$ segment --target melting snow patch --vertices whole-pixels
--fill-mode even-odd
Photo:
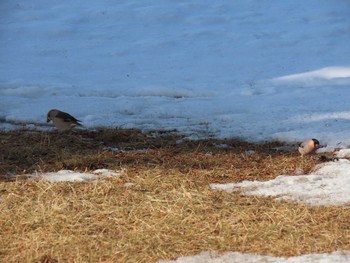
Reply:
[[[318,149],[317,149],[316,153],[325,153],[334,152],[335,150],[335,148],[333,147],[326,146]]]
[[[162,260],[157,262],[160,263],[172,262],[181,263],[195,263],[199,262],[212,263],[223,263],[227,262],[234,263],[239,263],[243,262],[248,263],[262,262],[269,263],[321,263],[319,262],[327,263],[336,262],[341,263],[345,263],[350,261],[350,251],[338,251],[330,253],[316,254],[310,254],[287,258],[283,257],[264,256],[253,254],[245,254],[237,252],[231,252],[220,254],[216,252],[211,252],[207,251],[194,256],[181,257],[174,261],[166,261]]]
[[[91,173],[84,173],[76,172],[69,170],[61,170],[57,172],[52,172],[40,174],[36,173],[31,176],[32,179],[36,179],[43,180],[51,182],[83,182],[95,180],[101,177],[120,176],[122,172],[117,172],[106,169],[98,169]]]
[[[307,203],[311,205],[343,205],[350,201],[350,194],[349,190],[350,186],[350,161],[346,160],[339,160],[339,162],[331,162],[317,166],[314,174],[293,176],[282,175],[277,177],[273,180],[267,181],[244,181],[239,183],[219,184],[210,184],[211,188],[214,189],[224,190],[230,192],[241,191],[245,195],[270,196],[276,196],[276,200],[289,200]]]
[[[76,172],[69,170],[59,170],[61,171],[41,174],[34,174],[32,178],[36,177],[43,180],[51,182],[63,182],[67,181],[72,182],[81,182],[95,180],[98,178],[98,175],[89,173],[82,173]]]
[[[106,169],[98,169],[93,172],[93,173],[101,176],[113,177],[116,176],[121,176],[122,173],[119,171],[113,171]]]
[[[336,154],[336,157],[343,158],[350,158],[350,149],[343,149],[339,150]]]

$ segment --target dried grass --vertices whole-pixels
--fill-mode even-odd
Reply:
[[[309,171],[318,162],[312,158],[300,158],[297,153],[277,153],[272,149],[277,143],[255,145],[235,140],[227,140],[223,142],[233,147],[229,149],[219,149],[213,145],[224,141],[186,141],[177,145],[178,136],[172,135],[158,138],[132,130],[129,138],[126,130],[106,130],[95,133],[88,132],[77,134],[46,134],[45,144],[40,133],[13,132],[0,134],[0,140],[7,147],[1,149],[1,173],[38,170],[50,171],[68,167],[79,170],[106,167],[113,169],[125,168],[125,176],[86,183],[53,183],[22,180],[0,182],[0,258],[2,262],[152,262],[162,259],[173,259],[180,256],[191,255],[207,250],[248,252],[281,256],[290,256],[305,253],[327,252],[342,249],[350,249],[350,209],[342,207],[313,207],[285,202],[276,202],[268,198],[247,197],[209,189],[209,182],[232,182],[244,180],[266,180],[281,174],[293,174],[296,167]],[[152,149],[147,152],[135,152],[113,153],[102,150],[105,145],[123,148],[131,147]],[[246,155],[245,150],[256,150],[256,154]],[[124,183],[134,183],[127,188]]]

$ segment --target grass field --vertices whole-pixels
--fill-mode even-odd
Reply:
[[[248,252],[281,256],[287,256],[350,249],[350,210],[341,206],[315,207],[287,202],[276,202],[269,198],[250,197],[210,190],[209,184],[215,182],[238,182],[244,180],[269,180],[281,174],[295,175],[296,168],[302,168],[306,174],[320,161],[312,157],[301,158],[297,152],[279,152],[274,149],[280,143],[253,144],[238,140],[205,140],[189,141],[171,132],[161,131],[142,133],[138,130],[102,129],[95,132],[87,131],[60,134],[55,132],[17,131],[0,133],[1,148],[0,153],[0,262],[155,262],[160,259],[174,259],[180,256],[193,255],[205,250]],[[27,180],[24,174],[69,169],[79,171],[90,171],[99,168],[106,168],[124,171],[121,177],[107,178],[85,183],[64,182],[60,183]],[[126,150],[114,152],[111,147]],[[252,149],[255,154],[247,154]],[[224,144],[229,147],[217,147]]]

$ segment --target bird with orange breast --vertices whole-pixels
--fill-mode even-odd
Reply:
[[[320,144],[318,140],[313,138],[313,139],[308,140],[301,143],[298,149],[298,150],[302,158],[305,155],[311,154],[315,152],[318,148]]]

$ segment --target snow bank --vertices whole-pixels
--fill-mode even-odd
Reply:
[[[318,138],[322,144],[334,147],[345,147],[350,145],[349,125],[350,77],[350,58],[345,55],[350,53],[349,12],[350,5],[346,0],[337,2],[312,0],[279,1],[272,4],[268,1],[170,1],[157,0],[150,2],[130,1],[124,0],[113,2],[103,0],[87,4],[81,0],[66,3],[58,0],[46,1],[2,0],[1,5],[1,41],[0,50],[2,62],[0,66],[0,129],[9,130],[16,123],[15,128],[27,127],[25,123],[32,123],[42,129],[47,112],[53,107],[69,113],[81,120],[86,128],[108,127],[138,128],[143,130],[158,129],[177,130],[191,138],[242,138],[252,141],[275,140],[299,142],[309,138]]]

